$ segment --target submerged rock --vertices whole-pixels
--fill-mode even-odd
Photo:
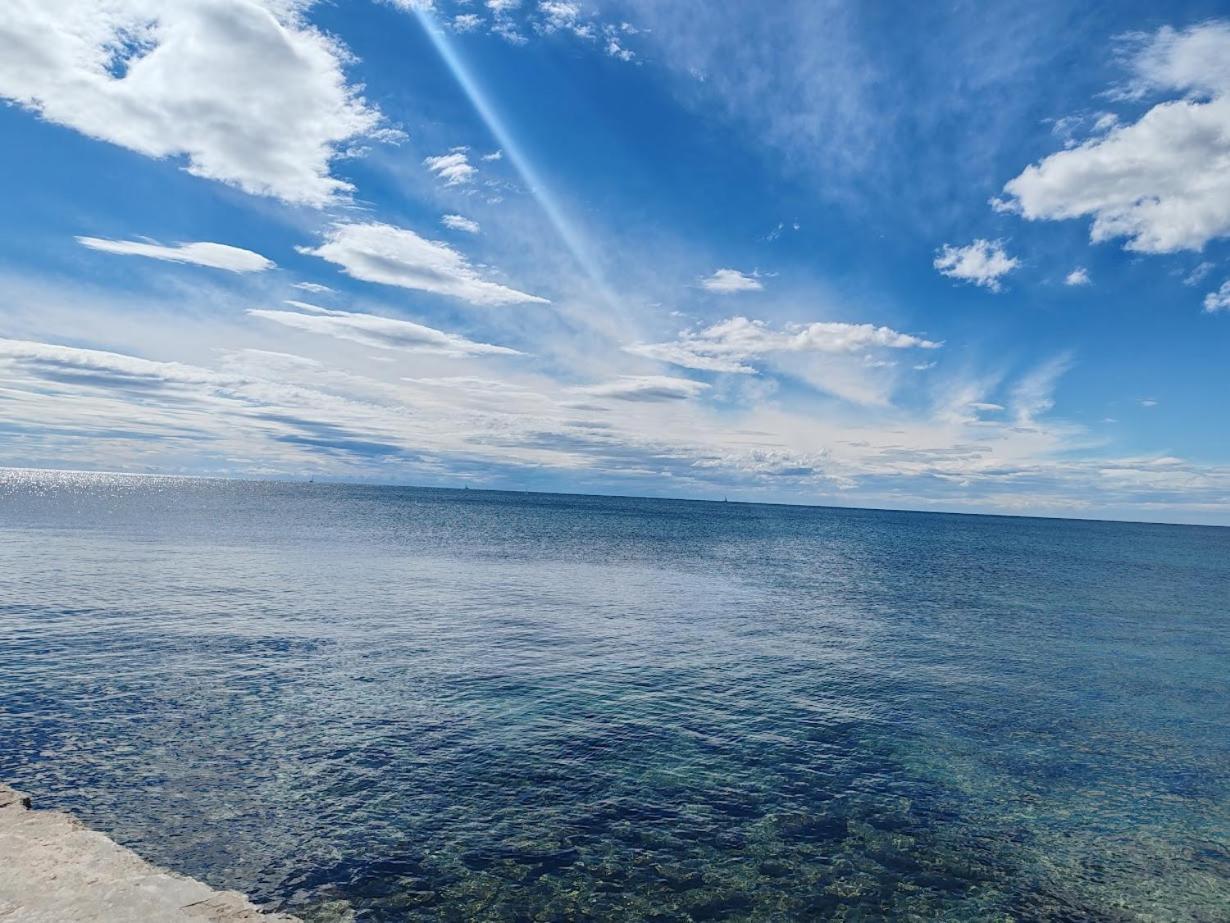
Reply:
[[[44,923],[145,923],[156,920],[168,923],[296,923],[296,918],[281,914],[265,914],[239,892],[215,890],[199,881],[153,866],[136,854],[63,812],[32,810],[29,797],[0,783],[0,898],[0,918]]]

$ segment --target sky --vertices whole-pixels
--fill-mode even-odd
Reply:
[[[855,3],[817,0],[344,0],[6,0],[0,17],[0,466],[291,478],[1230,524],[1230,2]]]

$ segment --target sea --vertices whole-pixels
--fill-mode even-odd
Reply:
[[[11,471],[0,472],[0,777],[47,807],[67,810],[154,862],[312,921],[711,921],[715,920],[1230,921],[1230,528],[571,495]]]

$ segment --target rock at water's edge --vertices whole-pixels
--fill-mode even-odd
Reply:
[[[0,782],[0,920],[19,920],[25,923],[147,923],[154,920],[169,923],[297,923],[297,918],[281,914],[264,914],[238,891],[217,891],[196,880],[153,866],[135,853],[87,827],[66,812],[31,810],[30,798]]]

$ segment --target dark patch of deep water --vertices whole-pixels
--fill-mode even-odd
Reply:
[[[110,833],[155,861],[318,920],[1225,920],[1230,902],[1230,530],[1223,529],[495,493],[10,473],[0,477],[0,776]]]

